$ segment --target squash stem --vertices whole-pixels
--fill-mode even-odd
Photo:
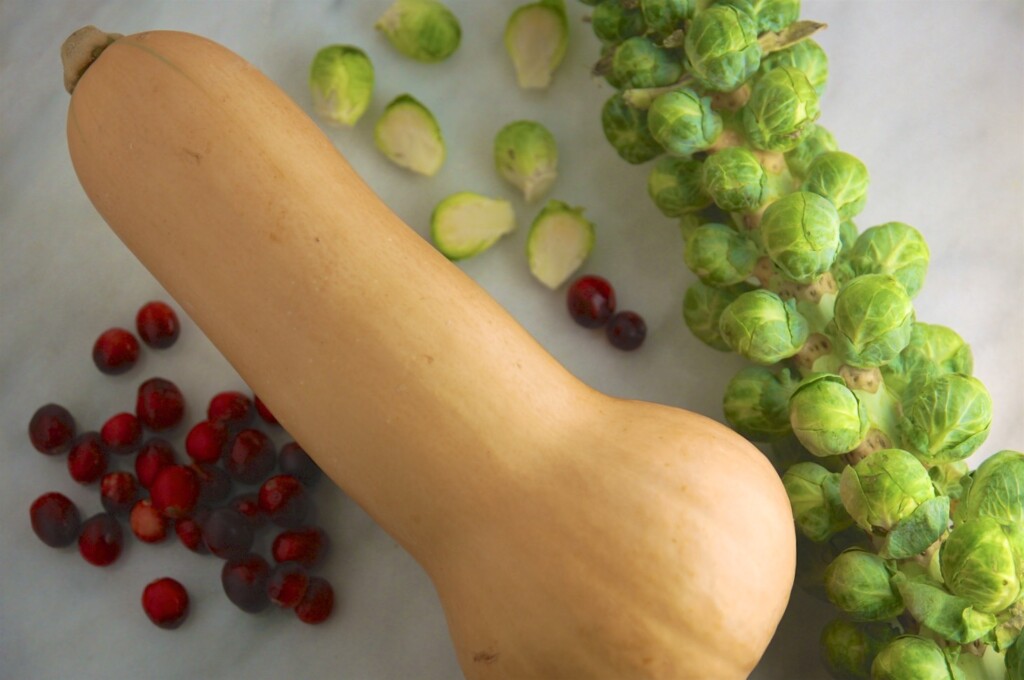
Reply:
[[[92,25],[88,25],[73,32],[62,44],[61,53],[64,75],[64,85],[69,94],[73,92],[80,78],[90,66],[108,46],[124,35],[104,32]]]

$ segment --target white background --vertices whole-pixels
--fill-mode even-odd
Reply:
[[[0,0],[0,679],[345,677],[364,680],[459,678],[436,597],[419,567],[338,490],[326,485],[316,492],[322,518],[336,546],[323,571],[339,593],[339,609],[328,623],[314,629],[279,611],[253,617],[234,609],[220,592],[218,559],[193,555],[174,541],[152,548],[131,540],[121,560],[107,570],[89,566],[72,550],[47,549],[31,534],[27,509],[37,494],[56,489],[74,498],[86,515],[99,511],[98,492],[72,483],[61,460],[42,457],[29,446],[25,427],[36,406],[55,400],[73,411],[81,429],[97,429],[108,415],[132,408],[135,385],[152,374],[173,378],[191,400],[189,418],[199,418],[210,395],[245,386],[188,319],[178,345],[165,352],[147,352],[132,373],[115,378],[99,375],[89,359],[93,339],[109,325],[130,325],[138,305],[166,294],[99,219],[76,181],[67,155],[64,130],[67,96],[62,87],[58,48],[68,33],[87,23],[125,34],[151,29],[178,29],[204,34],[246,57],[310,111],[306,72],[315,49],[336,41],[366,49],[378,70],[373,105],[355,130],[329,130],[331,138],[388,204],[422,235],[434,203],[453,191],[470,190],[514,200],[520,228],[490,251],[461,265],[565,364],[591,385],[608,392],[677,405],[719,418],[722,388],[744,361],[703,347],[685,328],[680,315],[682,293],[693,278],[682,264],[682,243],[673,221],[662,217],[645,196],[646,169],[621,162],[602,137],[598,111],[612,90],[588,74],[599,47],[583,20],[588,8],[570,1],[571,40],[568,54],[549,92],[519,92],[501,41],[505,17],[524,0],[449,0],[464,28],[461,49],[446,63],[425,66],[400,57],[371,27],[389,0],[151,2]],[[821,118],[843,149],[862,158],[873,176],[868,206],[857,220],[861,228],[896,219],[920,228],[931,246],[932,264],[925,287],[915,301],[919,320],[953,326],[973,345],[977,374],[991,390],[996,407],[993,431],[979,456],[1024,445],[1024,117],[1024,10],[1019,2],[806,0],[802,15],[830,24],[818,38],[831,57],[831,74]],[[598,229],[597,247],[584,270],[608,277],[617,287],[621,307],[641,311],[651,329],[647,344],[633,355],[612,350],[600,335],[577,328],[564,311],[563,292],[551,293],[529,277],[524,254],[526,228],[538,208],[520,202],[492,171],[491,140],[501,125],[519,118],[536,118],[552,129],[561,146],[561,175],[550,196],[585,207]],[[449,159],[435,179],[416,177],[389,164],[372,146],[372,124],[388,101],[406,91],[433,108],[448,139]],[[816,650],[818,631],[830,608],[798,593],[755,678],[822,678]],[[181,579],[193,594],[191,619],[177,632],[160,631],[146,620],[137,601],[145,583],[164,574]]]

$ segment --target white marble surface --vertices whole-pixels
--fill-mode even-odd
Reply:
[[[388,0],[280,1],[1,0],[0,9],[0,678],[7,680],[216,677],[221,678],[342,677],[363,680],[459,678],[436,597],[417,565],[334,487],[317,491],[322,517],[337,546],[324,570],[337,587],[341,605],[330,623],[312,629],[279,612],[252,618],[233,609],[220,592],[218,560],[194,556],[175,543],[148,548],[132,541],[120,562],[105,570],[86,565],[73,551],[52,551],[34,539],[26,512],[36,495],[51,489],[67,493],[89,514],[99,510],[97,492],[71,483],[61,460],[48,460],[30,449],[24,430],[35,407],[52,400],[69,406],[83,428],[96,428],[109,414],[131,407],[135,385],[146,375],[167,374],[192,398],[192,415],[216,390],[245,387],[190,321],[174,350],[148,354],[130,374],[114,379],[101,376],[89,362],[90,343],[107,326],[130,324],[137,305],[164,292],[99,219],[76,182],[66,153],[59,47],[66,34],[88,22],[123,34],[157,28],[195,31],[223,43],[252,61],[308,109],[306,70],[314,50],[330,42],[350,42],[366,48],[377,66],[378,88],[370,112],[354,130],[329,132],[340,149],[395,210],[423,235],[432,205],[450,192],[466,189],[512,197],[490,168],[490,143],[495,130],[512,119],[532,116],[549,125],[562,145],[562,173],[551,195],[584,206],[598,227],[598,246],[585,270],[606,275],[617,285],[621,303],[645,314],[651,331],[647,345],[634,355],[621,354],[571,324],[561,300],[531,280],[524,261],[525,228],[537,208],[516,202],[521,228],[491,251],[462,265],[570,369],[600,390],[683,406],[718,418],[721,389],[742,360],[709,351],[690,336],[680,318],[681,295],[691,278],[682,263],[679,235],[645,198],[646,169],[621,163],[603,140],[597,112],[611,90],[588,77],[598,46],[581,20],[587,9],[570,1],[573,40],[553,88],[544,94],[518,92],[500,41],[504,18],[520,1],[449,0],[465,26],[463,46],[445,65],[420,65],[398,57],[370,27]],[[820,38],[833,64],[822,120],[844,149],[863,158],[873,175],[872,191],[860,227],[898,219],[921,228],[932,248],[932,270],[916,304],[919,319],[953,326],[973,344],[977,375],[988,385],[996,404],[994,429],[981,454],[1024,446],[1024,268],[1024,54],[1024,12],[1019,2],[805,0],[803,15],[830,23]],[[371,123],[390,98],[408,90],[434,109],[450,141],[449,163],[433,180],[414,177],[389,165],[372,147]],[[822,678],[816,651],[817,628],[829,616],[826,608],[797,593],[779,633],[754,678]],[[137,601],[143,585],[159,575],[174,575],[189,586],[196,604],[188,624],[174,633],[161,632],[145,620]]]

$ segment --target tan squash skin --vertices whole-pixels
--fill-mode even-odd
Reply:
[[[745,678],[765,650],[787,603],[794,573],[795,537],[788,502],[777,475],[757,449],[725,427],[688,411],[603,396],[572,377],[494,301],[383,205],[300,108],[247,62],[208,40],[183,33],[151,32],[120,38],[107,47],[77,83],[69,108],[68,139],[74,167],[89,197],[113,229],[191,316],[286,427],[335,481],[417,559],[438,589],[462,669],[471,679]]]

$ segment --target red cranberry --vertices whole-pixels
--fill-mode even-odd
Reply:
[[[181,422],[184,412],[184,397],[176,385],[166,379],[158,378],[152,378],[142,383],[138,389],[136,405],[136,415],[143,425],[154,431],[160,431],[169,429]]]
[[[70,546],[78,538],[81,522],[80,514],[74,503],[64,495],[57,492],[51,492],[42,495],[35,500],[30,507],[30,517],[32,529],[42,542],[49,546],[56,548]]]
[[[281,472],[298,478],[304,486],[311,487],[316,484],[322,475],[322,471],[312,458],[295,442],[290,442],[282,446],[278,456],[278,464]]]
[[[278,565],[272,570],[267,583],[267,593],[271,602],[283,608],[293,608],[302,600],[309,582],[309,577],[305,569],[296,563],[283,563]]]
[[[108,375],[116,375],[124,373],[132,368],[138,359],[140,351],[139,343],[135,336],[127,330],[120,328],[112,328],[103,332],[95,341],[92,352],[93,361],[100,371]]]
[[[180,326],[177,316],[171,307],[162,302],[153,301],[144,305],[138,312],[136,316],[136,329],[141,339],[149,346],[156,349],[161,349],[169,347],[175,343],[180,331]]]
[[[222,422],[230,427],[243,427],[251,420],[254,409],[252,400],[243,393],[235,391],[226,391],[216,394],[210,401],[207,411],[207,419],[214,422]]]
[[[195,424],[187,435],[185,444],[186,452],[194,461],[205,463],[217,463],[223,455],[226,449],[228,441],[228,431],[222,422],[206,420]]]
[[[148,543],[158,543],[164,541],[167,536],[167,521],[164,515],[154,507],[150,499],[141,499],[133,506],[130,513],[130,526],[133,533],[139,540]]]
[[[647,331],[646,324],[640,315],[631,311],[624,311],[616,314],[612,317],[606,330],[608,339],[614,347],[627,351],[635,350],[643,344]]]
[[[273,425],[278,425],[279,423],[277,419],[265,404],[259,397],[254,395],[254,404],[257,412],[261,419],[268,424]]]
[[[309,513],[309,502],[304,488],[296,477],[289,475],[276,475],[266,480],[260,487],[258,494],[260,508],[270,520],[279,526],[286,528],[297,528],[303,524]]]
[[[101,428],[100,435],[104,444],[111,453],[118,454],[130,454],[140,443],[142,435],[142,428],[136,416],[130,413],[122,412],[113,416],[106,421]]]
[[[173,578],[165,577],[149,583],[144,589],[141,599],[143,610],[152,622],[160,628],[169,629],[176,629],[186,620],[189,610],[189,596],[183,585]]]
[[[257,554],[248,554],[226,561],[222,569],[221,576],[222,585],[225,593],[231,602],[244,611],[251,613],[257,613],[265,609],[270,603],[267,593],[266,585],[270,572],[270,567],[266,560]]]
[[[97,482],[108,469],[108,456],[98,433],[92,432],[87,432],[76,438],[71,447],[67,461],[70,474],[73,479],[81,484],[87,485]]]
[[[194,471],[188,467],[180,465],[171,465],[160,470],[149,490],[153,507],[165,516],[172,519],[187,516],[197,505],[200,489],[199,481]]]
[[[248,520],[235,510],[229,507],[220,507],[212,510],[202,523],[203,540],[212,554],[223,559],[234,559],[246,554],[252,547],[255,537],[253,527]]]
[[[129,512],[137,500],[139,492],[139,486],[134,475],[124,471],[116,471],[105,474],[100,481],[101,502],[106,511],[112,514],[124,514]]]
[[[258,494],[254,493],[247,493],[238,496],[231,500],[228,505],[237,511],[250,522],[254,528],[260,528],[266,524],[267,518],[260,507]]]
[[[321,623],[327,619],[332,614],[334,603],[334,592],[328,581],[319,577],[311,577],[309,581],[305,592],[301,600],[295,607],[295,613],[302,622],[313,625]]]
[[[275,562],[296,562],[307,568],[313,568],[321,561],[327,550],[327,536],[321,529],[314,527],[305,527],[305,528],[286,530],[276,536],[272,545],[272,554]]]
[[[116,561],[122,551],[123,545],[123,530],[115,517],[107,513],[100,513],[89,518],[82,525],[78,538],[79,551],[85,560],[96,566],[106,566]]]
[[[181,518],[175,521],[174,525],[175,531],[181,543],[190,550],[197,553],[202,554],[209,552],[202,535],[202,527],[200,517],[202,511],[196,511],[193,516]]]
[[[224,464],[229,474],[236,480],[244,484],[256,484],[263,480],[276,466],[276,454],[273,443],[263,432],[253,429],[246,429],[239,432],[230,442]]]
[[[40,452],[47,455],[55,455],[63,453],[67,450],[76,433],[75,421],[69,411],[60,405],[49,403],[36,410],[31,419],[28,427],[29,439],[35,449]]]
[[[136,456],[135,463],[135,471],[140,484],[144,488],[149,489],[158,474],[163,468],[176,464],[176,457],[172,446],[165,440],[158,438],[151,438],[145,442]]]
[[[606,324],[614,312],[616,303],[614,290],[607,280],[598,276],[589,275],[578,278],[570,286],[567,293],[567,302],[570,315],[579,325],[589,328],[598,328]]]
[[[208,463],[193,463],[190,467],[196,475],[199,483],[199,498],[198,503],[206,505],[215,505],[227,499],[232,490],[232,480],[224,469],[216,465]]]

